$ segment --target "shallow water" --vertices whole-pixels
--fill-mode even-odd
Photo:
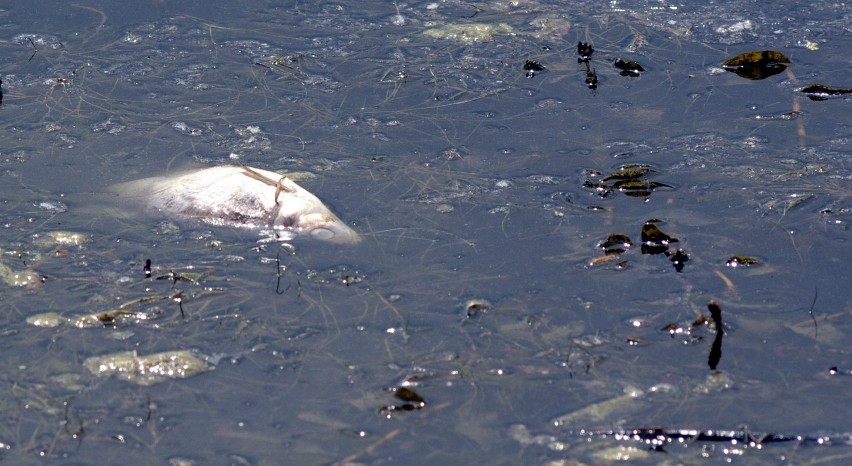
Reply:
[[[577,436],[578,429],[647,428],[739,429],[778,434],[848,436],[852,428],[843,410],[850,376],[848,271],[850,148],[849,97],[814,102],[794,90],[813,82],[847,88],[849,6],[808,9],[790,5],[669,6],[624,1],[602,10],[581,3],[496,1],[481,10],[462,2],[360,5],[241,2],[208,6],[61,4],[1,10],[0,201],[4,207],[0,243],[5,277],[32,271],[33,286],[2,285],[0,331],[4,348],[2,458],[23,465],[43,458],[83,464],[191,460],[200,464],[363,463],[542,463],[566,459],[592,463],[621,443]],[[365,237],[354,247],[295,240],[292,249],[258,241],[258,235],[111,211],[106,187],[118,182],[223,162],[283,171],[309,171],[319,176],[302,183]],[[86,358],[130,350],[143,354],[189,349],[206,358],[214,370],[149,386],[89,374]],[[814,463],[848,458],[850,447],[777,446],[726,451],[726,445],[692,445],[666,454],[647,451],[636,463]],[[779,50],[793,61],[785,72],[758,82],[721,70],[722,61],[746,50]],[[602,197],[583,182],[601,180],[624,164],[649,164],[648,181],[664,184],[645,197],[615,192]],[[672,322],[686,329],[712,298],[720,302],[727,327],[718,374],[712,376],[706,362],[715,333],[705,326],[672,337],[661,328]],[[652,218],[690,257],[679,274],[665,256],[640,253],[640,228]],[[35,327],[26,318],[49,311],[72,317],[114,310],[133,309],[100,327]],[[589,266],[603,252],[595,246],[613,233],[627,234],[635,244],[618,259]],[[386,412],[380,408],[403,404],[387,389],[407,384],[427,401],[422,410]],[[576,42],[591,42],[598,88],[589,90]],[[646,71],[637,78],[624,77],[610,64],[617,58],[637,61]],[[42,239],[55,230],[83,233],[89,240],[78,245]],[[755,268],[725,267],[733,254],[758,258]],[[443,26],[458,23],[495,34],[481,38]],[[517,424],[551,442],[521,441]],[[526,59],[546,67],[527,78]],[[622,396],[632,388],[650,392],[633,400]],[[551,420],[567,414],[573,425],[552,426]],[[152,279],[142,273],[146,259],[152,260]]]

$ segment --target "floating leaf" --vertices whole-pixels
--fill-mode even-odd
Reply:
[[[650,166],[643,164],[624,165],[618,170],[608,175],[602,179],[602,181],[634,179],[643,177],[651,172]]]
[[[647,176],[656,173],[650,165],[642,163],[631,163],[622,165],[612,172],[598,180],[594,179],[588,179],[584,181],[583,186],[594,190],[602,198],[606,197],[611,193],[616,190],[632,197],[648,197],[658,188],[675,188],[667,184],[646,180]],[[587,170],[587,176],[594,178],[601,176],[599,171]]]
[[[380,407],[379,411],[380,415],[390,418],[398,411],[413,411],[421,409],[426,405],[425,399],[412,389],[405,387],[393,387],[386,390],[393,393],[395,397],[404,403],[400,405],[387,405]]]
[[[789,59],[781,53],[775,51],[767,50],[765,51],[754,51],[744,53],[723,62],[722,66],[725,70],[733,72],[744,78],[754,80],[761,80],[780,73],[786,69],[786,64],[790,63]]]
[[[759,263],[757,259],[752,257],[744,256],[731,256],[726,262],[726,266],[731,267],[747,267],[755,265]]]
[[[406,387],[398,387],[392,391],[394,391],[394,396],[399,399],[405,402],[410,402],[415,403],[421,405],[425,405],[425,400],[417,393],[411,389]]]
[[[579,62],[582,62],[583,60],[588,61],[594,51],[591,44],[586,43],[582,42],[578,42],[578,47],[577,51],[579,56]]]
[[[610,234],[606,240],[600,243],[599,243],[598,247],[608,252],[614,248],[622,249],[622,250],[630,248],[632,245],[632,241],[627,235],[623,234]]]
[[[633,77],[638,77],[640,73],[645,71],[645,69],[635,61],[625,61],[619,58],[614,63],[615,67],[621,70],[620,75],[624,76]]]
[[[533,78],[537,72],[546,70],[544,66],[537,62],[532,60],[526,60],[523,69],[528,72],[526,74],[527,78]]]
[[[478,314],[487,312],[491,308],[491,304],[487,301],[482,299],[471,299],[470,301],[469,299],[465,305],[466,318],[471,318],[477,316]]]
[[[655,220],[648,220],[642,227],[641,233],[642,243],[641,252],[644,254],[654,255],[666,252],[670,243],[674,242],[678,242],[678,239],[672,237],[662,232],[657,226]]]
[[[602,198],[604,198],[609,195],[612,191],[611,187],[604,183],[599,181],[585,180],[583,184],[584,187],[592,189]]]
[[[816,101],[821,101],[826,100],[829,98],[848,94],[852,94],[852,88],[835,88],[820,84],[812,84],[796,90],[807,95],[809,99]]]
[[[692,321],[691,326],[696,327],[709,324],[710,320],[710,318],[705,315],[706,314],[700,314]]]
[[[682,272],[684,267],[685,262],[689,260],[688,256],[683,249],[679,249],[674,252],[666,251],[666,255],[670,260],[673,264],[674,267],[677,272]]]
[[[535,61],[531,60],[526,60],[523,69],[526,71],[541,71],[545,70],[545,67],[539,63]]]
[[[652,191],[659,187],[665,187],[672,188],[672,186],[662,183],[640,180],[621,180],[614,183],[612,187],[621,191],[628,191],[643,190]]]

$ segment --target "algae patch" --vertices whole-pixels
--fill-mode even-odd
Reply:
[[[510,25],[503,23],[494,24],[480,23],[457,23],[433,27],[424,31],[425,36],[441,39],[451,40],[468,44],[486,41],[491,39],[496,35],[515,35],[515,31]]]
[[[134,351],[121,352],[100,356],[90,357],[84,362],[84,366],[95,375],[106,377],[114,375],[123,380],[143,386],[148,386],[171,379],[186,378],[205,372],[210,368],[206,362],[197,356],[195,352],[186,350],[170,351],[141,356]]]

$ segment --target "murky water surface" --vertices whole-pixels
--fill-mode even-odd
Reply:
[[[0,12],[0,122],[1,377],[0,457],[9,462],[224,464],[408,463],[413,464],[595,464],[629,456],[635,463],[842,464],[849,461],[850,312],[850,96],[842,94],[819,102],[796,90],[813,83],[847,89],[852,8],[842,2],[816,7],[785,2],[678,3],[610,2],[605,6],[533,0],[486,2],[198,2],[96,2],[5,5]],[[316,174],[302,183],[365,237],[361,244],[345,246],[296,240],[290,246],[260,241],[256,233],[142,216],[112,203],[106,188],[115,183],[218,163]],[[680,429],[743,431],[833,439],[830,447],[796,440],[760,445],[704,440],[651,448],[601,433],[630,429]],[[744,51],[780,51],[790,62],[775,76],[750,81],[720,68],[723,61]],[[707,309],[710,299],[720,304],[726,330],[722,341]],[[722,349],[716,372],[707,367],[712,348]],[[591,45],[592,55],[578,53],[578,41]]]

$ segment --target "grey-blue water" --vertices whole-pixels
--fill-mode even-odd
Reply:
[[[850,5],[760,1],[580,3],[532,0],[483,2],[6,2],[0,6],[0,251],[0,349],[0,459],[9,464],[551,464],[599,464],[630,456],[634,464],[845,464],[849,459],[850,317],[850,97],[813,101],[797,90],[811,83],[849,89]],[[365,237],[354,247],[295,240],[290,247],[260,242],[258,234],[163,218],[153,220],[113,203],[106,188],[120,182],[219,163],[316,174],[301,182]],[[589,439],[580,430],[654,429],[745,429],[757,433],[833,437],[830,447],[791,442],[753,446],[717,441],[668,446],[661,452],[610,437]],[[207,362],[207,372],[146,385],[89,372],[87,358],[129,351],[143,355],[188,349]],[[745,51],[780,51],[791,61],[781,73],[757,81],[722,70],[721,62]],[[716,372],[707,366],[716,330],[697,321],[711,299],[721,304],[726,328]],[[648,220],[672,238],[666,254],[643,254],[641,231]],[[627,234],[633,246],[608,258],[598,245],[612,234]],[[622,76],[612,63],[619,58],[642,66],[638,77]],[[33,317],[49,313],[65,318],[58,326],[33,325]],[[751,268],[725,265],[733,255],[757,259]],[[594,47],[587,65],[578,61],[578,41]],[[642,171],[638,186],[620,184],[627,170]],[[57,231],[82,235],[86,241],[56,241]],[[83,325],[88,315],[100,315],[97,325]],[[142,271],[150,258],[152,278]]]

